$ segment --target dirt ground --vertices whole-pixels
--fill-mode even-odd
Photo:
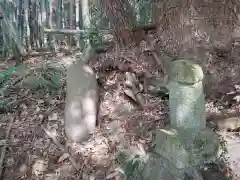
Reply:
[[[116,154],[120,148],[131,148],[141,151],[146,151],[150,148],[153,129],[163,127],[168,118],[168,114],[167,100],[160,97],[153,97],[148,94],[144,95],[145,102],[144,109],[141,109],[123,93],[124,89],[124,72],[114,71],[106,71],[106,67],[121,58],[121,63],[127,61],[131,61],[131,67],[137,72],[145,71],[156,77],[161,78],[162,74],[152,57],[143,52],[137,55],[137,49],[132,49],[127,51],[123,51],[119,54],[115,50],[99,56],[92,66],[99,75],[103,83],[101,87],[101,99],[100,112],[101,126],[95,133],[89,141],[83,144],[68,144],[71,155],[80,167],[80,172],[76,173],[69,159],[67,154],[54,143],[50,137],[57,137],[57,142],[63,143],[67,144],[63,129],[64,117],[64,106],[65,90],[64,79],[62,80],[63,84],[61,92],[56,94],[43,93],[43,94],[29,90],[21,90],[18,92],[12,92],[12,96],[16,96],[19,102],[17,107],[13,113],[1,114],[0,136],[3,143],[8,145],[4,163],[4,179],[36,179],[39,174],[43,173],[44,179],[124,179],[119,166],[115,160]],[[229,80],[223,80],[224,85],[220,88],[212,87],[216,90],[207,91],[206,98],[206,109],[207,113],[231,112],[239,112],[240,105],[234,98],[237,94],[229,95],[226,93],[234,90],[234,86],[237,82],[230,84]],[[61,64],[75,59],[75,55],[67,56],[60,54],[52,59],[50,56],[48,60]],[[37,61],[42,63],[42,57],[29,59],[29,64],[35,65]],[[10,136],[6,138],[7,129],[11,124],[11,129]],[[223,169],[216,174],[221,175],[229,172]],[[220,64],[224,61],[219,61],[218,68],[221,69],[224,65]],[[230,67],[238,68],[239,62]],[[211,172],[211,178],[216,175]],[[228,71],[221,71],[222,75]],[[42,127],[47,128],[47,132]],[[230,68],[229,65],[225,68]]]
[[[146,42],[142,41],[141,48],[134,48],[128,47],[121,50],[113,49],[101,55],[90,64],[101,79],[101,85],[100,126],[89,141],[82,144],[68,143],[65,138],[63,126],[64,120],[65,79],[62,79],[62,88],[60,92],[53,94],[21,89],[11,92],[10,96],[14,97],[18,103],[13,112],[0,114],[0,152],[4,152],[2,146],[7,145],[7,151],[4,161],[4,180],[11,179],[23,179],[27,180],[38,179],[41,173],[44,180],[66,179],[103,180],[101,179],[116,180],[124,179],[121,168],[115,161],[116,153],[123,148],[131,148],[137,151],[146,151],[150,148],[153,130],[164,126],[168,121],[168,114],[167,99],[152,96],[148,94],[143,95],[144,99],[144,109],[140,109],[138,105],[129,99],[124,93],[125,72],[114,70],[115,66],[123,65],[126,61],[130,63],[135,73],[144,72],[156,78],[163,79],[163,71],[160,65],[156,63],[151,53],[145,51]],[[220,26],[214,26],[215,34],[209,38],[206,34],[211,34],[209,23],[202,26],[203,20],[192,23],[198,25],[195,32],[186,19],[189,15],[182,9],[184,16],[180,16],[174,10],[166,12],[169,19],[162,19],[162,25],[158,27],[157,32],[148,35],[157,41],[154,47],[160,60],[170,60],[185,58],[192,59],[201,65],[205,74],[206,111],[208,115],[234,113],[239,115],[240,111],[239,99],[240,93],[239,87],[240,83],[240,66],[238,36],[239,27],[231,27],[227,24],[231,21],[215,19]],[[31,58],[26,62],[33,67],[38,63],[50,62],[63,65],[76,59],[76,54],[68,55],[59,52],[55,57],[43,57]],[[227,175],[231,172],[225,167],[204,173],[204,180],[213,180]],[[62,148],[58,147],[58,143],[68,145],[69,151],[76,164],[70,162],[68,153]],[[176,26],[168,26],[169,22],[178,24],[179,20],[189,25],[184,28]],[[207,13],[205,8],[194,8],[203,16]],[[220,11],[225,11],[219,2],[219,7],[213,6]],[[80,167],[80,171],[75,172],[74,166]],[[2,70],[9,64],[0,65]],[[11,129],[8,138],[6,135],[9,129]],[[211,14],[218,13],[212,10]],[[179,31],[183,35],[179,37]],[[56,138],[55,142],[51,141]]]

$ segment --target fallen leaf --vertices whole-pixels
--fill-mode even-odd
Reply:
[[[108,179],[112,179],[114,177],[119,176],[120,172],[119,174],[119,171],[114,171],[116,172],[113,172],[106,176],[108,177],[104,178],[107,180]]]
[[[130,98],[136,102],[137,101],[136,98],[131,90],[127,89],[123,91],[125,92],[124,93]]]
[[[39,113],[41,109],[38,107],[37,106],[35,112],[38,113]]]
[[[239,91],[240,89],[240,85],[234,85],[235,89]]]
[[[58,119],[58,113],[56,113],[58,112],[54,113],[49,116],[48,115],[48,120],[51,121],[59,120]]]
[[[42,159],[44,158],[36,160],[34,164],[33,165],[32,169],[32,173],[36,175],[36,176],[40,176],[41,175],[47,170],[48,166],[48,158],[46,158]]]
[[[57,162],[59,163],[65,160],[69,157],[69,154],[67,153],[63,153],[60,157]]]
[[[19,167],[19,171],[22,173],[26,173],[28,169],[27,165],[25,164],[23,164]]]
[[[233,99],[237,101],[239,104],[240,100],[240,95],[238,95],[233,98]]]
[[[0,146],[2,146],[6,145],[7,141],[6,139],[2,139],[1,141],[0,139]]]

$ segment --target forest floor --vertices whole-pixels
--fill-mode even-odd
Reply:
[[[18,102],[17,108],[13,112],[0,114],[0,143],[1,153],[3,150],[3,145],[7,146],[7,152],[4,159],[4,179],[34,179],[42,173],[45,180],[64,179],[73,179],[118,180],[123,179],[123,174],[119,165],[115,160],[117,152],[123,148],[129,148],[135,151],[147,151],[151,146],[152,134],[154,129],[162,127],[168,122],[168,114],[167,99],[160,97],[151,96],[150,94],[143,94],[144,104],[143,108],[125,94],[125,78],[126,72],[114,70],[115,62],[125,63],[130,62],[132,68],[136,72],[146,72],[156,78],[162,78],[162,72],[150,55],[135,49],[128,49],[130,50],[118,52],[114,50],[100,55],[91,65],[98,74],[101,81],[100,128],[98,128],[89,141],[82,144],[71,143],[67,143],[64,133],[64,124],[65,78],[62,79],[62,89],[59,93],[53,94],[21,89],[16,92],[11,92],[10,95],[15,97]],[[237,95],[235,85],[240,85],[240,81],[234,83],[230,86],[228,78],[220,89],[217,87],[206,92],[206,112],[211,115],[225,113],[235,113],[239,116],[240,106],[238,101],[234,99]],[[76,59],[76,54],[66,55],[58,52],[57,56],[51,57],[42,57],[30,58],[27,62],[30,66],[34,66],[38,63],[46,63],[46,59],[51,62],[59,64],[64,64]],[[208,180],[213,180],[219,177],[227,176],[230,172],[227,168],[223,168],[213,171],[204,173],[204,179]],[[68,145],[70,154],[80,169],[76,174],[73,164],[69,160],[69,155],[63,148],[59,147],[58,143]],[[230,65],[237,69],[240,63]],[[8,138],[6,135],[8,129],[11,129]],[[217,65],[220,69],[225,65]],[[110,69],[106,72],[106,66]],[[4,63],[3,67],[8,65]]]

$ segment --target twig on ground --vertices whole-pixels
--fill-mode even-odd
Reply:
[[[57,147],[62,151],[63,151],[63,152],[68,154],[68,157],[71,163],[76,170],[79,171],[80,167],[78,166],[76,162],[72,156],[69,152],[67,148],[62,145],[56,138],[54,134],[45,128],[43,126],[42,128],[47,135],[48,136],[49,136]]]
[[[135,85],[132,87],[132,91],[134,94],[138,103],[143,110],[144,108],[144,101],[143,97],[139,92],[139,91]]]
[[[138,105],[140,105],[141,108],[144,109],[144,100],[140,93],[139,94],[139,89],[137,87],[138,83],[135,76],[133,75],[135,74],[130,73],[126,73],[126,79],[129,87],[132,93],[131,93],[134,97]]]
[[[145,94],[149,93],[148,92],[148,80],[149,76],[148,73],[145,72],[143,78],[143,89]]]
[[[3,166],[6,153],[6,150],[8,146],[9,145],[5,144],[2,149],[2,151],[0,159],[0,179],[2,179],[3,173]],[[7,130],[6,135],[6,139],[7,139],[9,138],[12,127],[14,120],[13,116],[12,118],[11,116],[10,119]]]
[[[6,145],[7,146],[18,146],[22,144],[26,144],[24,145],[29,144],[27,145],[31,144],[27,141],[19,141],[21,140],[17,141],[14,141],[14,142],[7,140],[3,139],[5,140],[0,140],[0,148],[2,145],[2,147]]]

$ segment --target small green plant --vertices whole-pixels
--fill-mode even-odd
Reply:
[[[143,171],[146,164],[146,157],[138,154],[134,154],[127,151],[122,151],[117,155],[117,159],[118,163],[120,163],[124,171],[125,175],[125,180],[143,180]]]
[[[95,48],[101,45],[102,45],[102,38],[101,34],[97,28],[93,27],[93,28],[88,29],[86,34],[85,34],[84,38],[89,39],[89,40],[91,47],[94,47]]]
[[[61,90],[62,84],[61,79],[65,74],[65,69],[60,67],[57,67],[47,64],[43,65],[39,66],[41,67],[31,67],[31,68],[23,65],[15,67],[9,67],[6,71],[0,72],[0,112],[4,112],[9,111],[15,106],[18,101],[16,99],[16,95],[19,96],[19,90],[24,89],[39,90],[37,91],[44,90],[44,94],[47,92],[56,92],[60,90]],[[18,92],[17,94],[15,93]],[[15,94],[14,96],[12,95]]]
[[[21,67],[17,67],[11,66],[9,67],[7,67],[9,68],[5,71],[0,72],[0,87],[1,87],[5,86],[12,77],[14,74],[16,72],[21,69]]]

